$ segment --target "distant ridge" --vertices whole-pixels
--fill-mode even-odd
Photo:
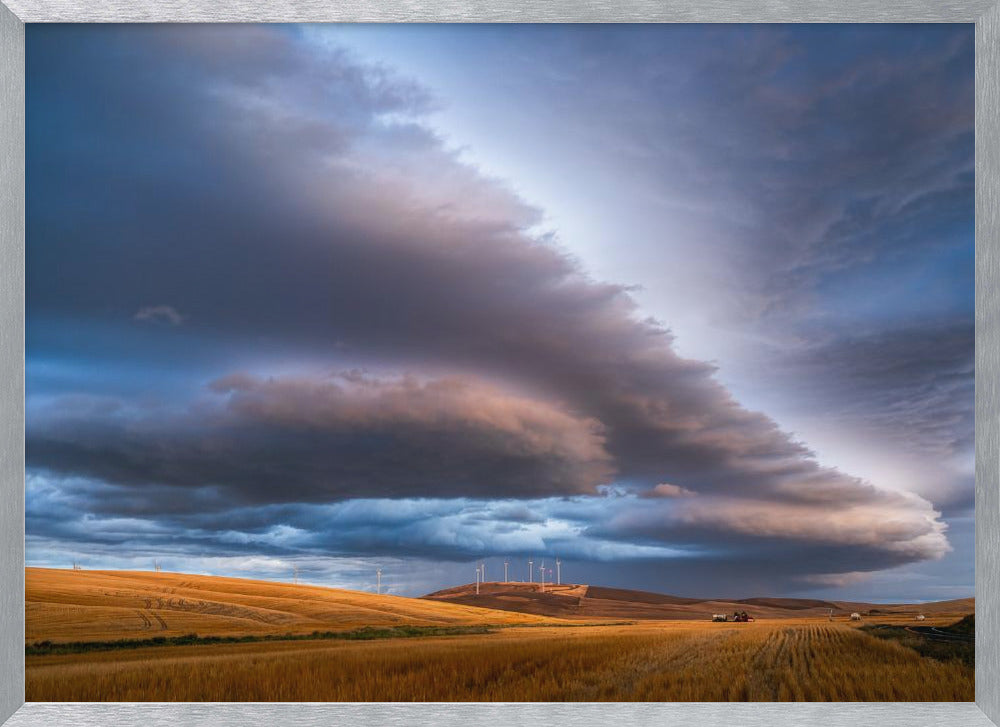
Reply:
[[[837,602],[813,599],[777,598],[748,598],[744,599],[738,599],[737,603],[755,606],[760,606],[796,610],[813,609],[813,608],[838,610],[842,608],[841,604]],[[863,606],[866,604],[855,604]]]
[[[567,619],[704,619],[715,613],[731,614],[735,611],[747,611],[756,618],[793,618],[826,616],[832,611],[835,616],[845,616],[855,612],[873,615],[883,614],[906,615],[946,613],[962,615],[975,612],[975,599],[971,598],[920,604],[887,604],[809,599],[758,597],[734,600],[689,598],[651,592],[578,584],[546,585],[543,593],[539,583],[504,583],[491,582],[481,584],[477,596],[475,584],[468,584],[431,593],[422,598],[430,600]]]

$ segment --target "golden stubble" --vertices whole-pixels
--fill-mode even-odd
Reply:
[[[26,697],[32,701],[124,700],[235,701],[942,701],[973,700],[973,671],[957,662],[936,662],[896,643],[879,640],[846,624],[788,620],[735,625],[692,622],[666,622],[616,626],[507,628],[492,634],[360,642],[286,642],[151,648],[123,651],[28,658]]]

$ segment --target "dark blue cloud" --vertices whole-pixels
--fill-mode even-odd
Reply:
[[[422,85],[288,28],[52,28],[31,29],[28,44],[28,374],[29,548],[36,553],[127,545],[194,557],[352,558],[361,553],[452,561],[496,551],[518,556],[555,549],[578,560],[657,563],[662,576],[707,583],[713,573],[790,590],[805,577],[869,572],[941,556],[948,549],[944,525],[926,499],[886,491],[819,462],[770,418],[743,408],[715,377],[715,365],[678,356],[670,331],[644,316],[627,286],[594,281],[583,264],[536,230],[544,214],[448,148],[426,121],[439,102]],[[803,383],[811,376],[831,381],[811,402],[853,395],[864,417],[885,429],[905,423],[920,438],[957,453],[969,439],[971,260],[971,36],[968,29],[738,28],[471,29],[484,43],[509,42],[512,92],[528,106],[563,120],[555,142],[602,153],[687,220],[713,214],[731,320],[780,342],[775,361]],[[612,494],[646,490],[666,482],[694,493],[684,499]],[[912,323],[930,312],[949,323],[930,341]],[[901,287],[873,303],[889,279]],[[670,263],[684,271],[684,245]]]

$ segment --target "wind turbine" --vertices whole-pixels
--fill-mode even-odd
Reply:
[[[479,595],[480,591],[480,579],[481,571],[479,565],[476,568],[476,594]]]
[[[486,565],[484,560],[481,565],[482,565],[482,580],[485,585],[486,579]]]
[[[543,560],[540,566],[541,584],[540,591],[544,594],[545,582],[545,573],[544,562]]]
[[[508,583],[509,582],[508,577],[508,569],[509,563],[508,561],[504,561],[504,583]]]
[[[293,582],[297,585],[299,581],[298,579],[299,575],[299,570],[297,565],[293,565]]]
[[[533,560],[529,559],[528,564],[529,562],[529,583],[533,583]]]
[[[381,591],[381,568],[376,568],[377,582],[377,595],[380,595]]]
[[[561,574],[560,570],[561,562],[557,557],[556,562],[556,573],[557,585],[561,585]]]

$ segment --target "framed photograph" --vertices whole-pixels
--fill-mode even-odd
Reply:
[[[444,1],[406,10],[370,2],[333,10],[310,3],[138,5],[6,1],[0,7],[0,376],[0,722],[11,725],[507,723],[773,725],[996,725],[1000,719],[1000,418],[997,319],[1000,266],[1000,9],[996,0],[936,4],[845,2],[584,5],[532,2],[485,8]]]

